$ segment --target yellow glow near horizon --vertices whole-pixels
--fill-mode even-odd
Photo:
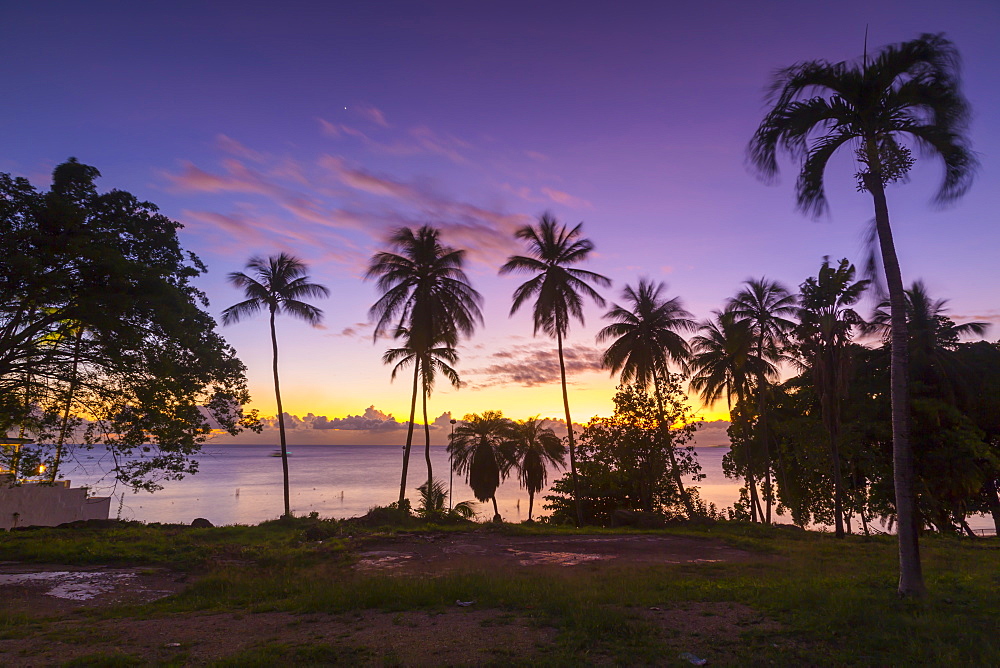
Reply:
[[[494,387],[479,389],[439,389],[428,400],[428,417],[430,421],[449,411],[453,418],[460,419],[468,413],[481,413],[486,410],[502,410],[505,416],[514,419],[524,419],[538,415],[544,418],[564,419],[564,411],[560,386],[556,384],[530,387]],[[378,396],[369,398],[360,391],[357,399],[320,397],[309,392],[283,391],[284,412],[302,417],[310,413],[330,419],[362,414],[370,406],[403,422],[408,421],[410,409],[409,388],[402,384],[396,384]],[[571,412],[574,422],[585,423],[595,416],[611,416],[613,409],[614,383],[604,378],[593,378],[570,387],[569,399]],[[712,406],[703,406],[697,396],[689,394],[689,403],[697,418],[706,422],[730,419],[724,401]],[[249,408],[256,408],[267,418],[275,415],[273,393],[269,396],[262,392],[253,394],[259,399]],[[416,422],[422,423],[421,405],[417,401]]]

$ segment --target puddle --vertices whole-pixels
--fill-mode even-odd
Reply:
[[[113,591],[118,587],[135,578],[135,572],[109,572],[105,571],[91,572],[49,571],[45,572],[19,573],[0,574],[0,586],[9,585],[33,585],[48,588],[44,594],[58,598],[74,601],[85,601]]]
[[[536,552],[507,549],[519,560],[519,564],[524,566],[539,565],[554,565],[571,566],[597,560],[613,559],[615,555],[604,555],[564,552],[541,551]]]
[[[401,567],[409,560],[413,558],[413,554],[409,554],[387,551],[370,552],[362,553],[362,558],[356,563],[355,568],[362,570],[381,570],[397,568]]]

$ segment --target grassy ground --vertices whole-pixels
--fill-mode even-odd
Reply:
[[[343,639],[272,636],[209,662],[183,652],[168,659],[131,655],[95,644],[93,653],[76,658],[76,665],[112,665],[210,663],[224,665],[441,663],[426,648],[442,638],[434,616],[471,626],[464,634],[494,641],[489,655],[469,654],[458,663],[685,665],[681,652],[695,649],[715,664],[747,665],[1000,665],[1000,540],[927,536],[922,542],[929,596],[918,601],[896,598],[896,546],[890,537],[834,539],[831,535],[727,523],[661,532],[716,538],[757,556],[740,563],[621,566],[606,564],[569,567],[489,569],[458,566],[435,577],[366,573],[350,568],[356,553],[373,536],[384,542],[386,530],[302,518],[257,526],[196,529],[135,524],[104,528],[50,529],[0,534],[0,560],[68,564],[142,564],[188,571],[193,583],[181,594],[142,606],[112,607],[90,612],[90,618],[125,625],[149,619],[175,620],[205,615],[274,616],[290,626],[321,618],[346,624]],[[65,617],[33,618],[0,612],[0,639],[69,632]],[[404,527],[408,531],[488,531],[521,534],[574,532],[538,527]],[[411,634],[420,641],[391,647],[359,634],[363,625]],[[475,614],[456,618],[455,600],[475,600]],[[505,647],[504,636],[524,640]]]

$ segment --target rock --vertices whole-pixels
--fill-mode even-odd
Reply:
[[[204,518],[197,518],[192,521],[190,526],[194,528],[211,528],[215,526],[208,520]]]

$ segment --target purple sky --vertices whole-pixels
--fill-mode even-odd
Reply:
[[[512,417],[562,414],[552,343],[532,338],[529,312],[506,317],[517,278],[497,278],[496,269],[517,247],[510,233],[547,209],[571,225],[581,221],[598,250],[587,267],[613,278],[610,301],[641,275],[664,281],[702,319],[751,276],[767,275],[794,287],[816,271],[823,255],[861,261],[862,231],[873,212],[869,197],[855,192],[850,154],[834,161],[828,180],[831,215],[816,223],[793,210],[793,171],[786,163],[781,186],[764,187],[744,167],[744,149],[763,113],[762,91],[774,69],[807,59],[843,60],[860,56],[867,23],[870,48],[943,31],[963,53],[965,90],[975,112],[970,134],[983,166],[967,197],[943,211],[929,205],[941,172],[935,161],[919,162],[910,183],[889,189],[889,204],[906,283],[922,277],[935,296],[948,298],[955,318],[1000,321],[997,299],[1000,126],[998,81],[1000,4],[991,1],[590,3],[447,2],[309,3],[7,3],[0,19],[0,55],[5,63],[5,101],[0,107],[0,167],[46,187],[51,168],[71,155],[102,170],[101,188],[123,188],[157,203],[166,214],[186,224],[181,241],[205,260],[211,272],[201,280],[216,313],[241,298],[224,280],[251,255],[290,251],[308,261],[312,277],[332,289],[323,330],[286,319],[279,324],[286,406],[290,412],[336,418],[381,412],[403,418],[408,410],[409,384],[391,382],[379,358],[389,342],[372,343],[365,313],[377,294],[359,276],[390,228],[427,223],[441,225],[447,242],[470,250],[470,276],[486,299],[486,326],[461,349],[464,389],[436,388],[431,415],[500,409]],[[572,404],[578,421],[610,412],[614,381],[594,364],[601,309],[588,308],[587,323],[571,331]],[[255,407],[273,415],[266,322],[262,318],[223,330],[249,368]],[[343,437],[358,442],[363,429]]]

